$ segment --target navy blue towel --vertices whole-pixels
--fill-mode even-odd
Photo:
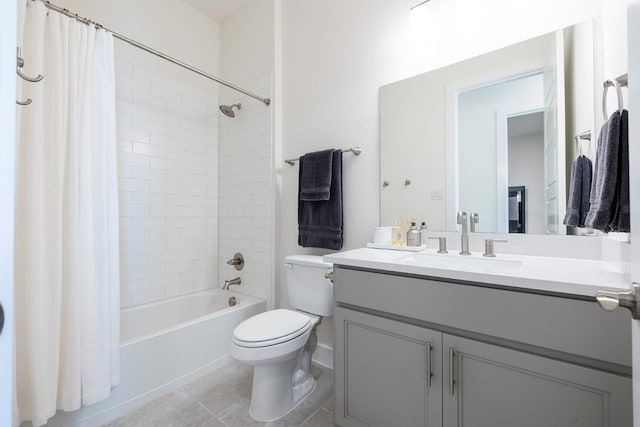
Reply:
[[[630,232],[630,198],[629,175],[628,118],[628,110],[623,110],[620,122],[620,140],[619,151],[618,174],[616,193],[616,206],[610,228],[611,231],[620,232]]]
[[[628,139],[628,112],[624,109],[622,114],[618,111],[614,112],[608,121],[604,124],[599,137],[595,163],[593,183],[590,196],[590,207],[585,223],[589,227],[605,232],[630,232],[629,166]]]
[[[332,150],[330,191],[328,200],[320,200],[310,201],[302,199],[302,183],[305,164],[308,160],[307,155],[300,157],[299,180],[298,215],[299,232],[298,245],[305,247],[312,247],[339,250],[343,245],[343,211],[342,188],[342,150]]]
[[[584,227],[587,213],[589,209],[589,203],[592,175],[592,163],[590,159],[585,156],[580,156],[572,163],[571,173],[570,190],[566,214],[562,223],[568,226],[579,227]]]
[[[300,169],[301,173],[300,182],[300,199],[307,201],[329,200],[332,177],[333,149],[311,153],[304,154],[304,161],[300,161]]]
[[[619,111],[615,111],[602,127],[598,140],[593,181],[590,196],[590,207],[585,222],[585,226],[606,232],[611,231],[610,226],[614,217],[617,206],[616,196],[618,185],[620,146],[620,122],[621,116]]]

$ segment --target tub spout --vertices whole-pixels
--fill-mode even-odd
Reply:
[[[236,278],[229,280],[225,280],[222,288],[223,290],[227,290],[233,285],[239,285],[241,284],[241,280],[240,277],[236,277]]]

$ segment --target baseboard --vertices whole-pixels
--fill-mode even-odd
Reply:
[[[314,362],[329,368],[333,369],[333,348],[323,344],[318,344],[317,348],[313,355],[312,359]]]

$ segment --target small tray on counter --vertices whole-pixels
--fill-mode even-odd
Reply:
[[[418,246],[401,246],[385,244],[367,243],[367,248],[394,250],[404,251],[417,252],[427,249],[427,245],[425,244]]]

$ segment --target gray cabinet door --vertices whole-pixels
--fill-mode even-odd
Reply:
[[[632,426],[631,379],[621,376],[454,336],[443,334],[443,343],[447,376],[444,381],[443,414],[445,427],[535,427],[598,426],[623,427]],[[450,390],[449,377],[450,365],[449,349],[453,350],[452,376],[454,389]]]
[[[389,427],[442,426],[442,333],[342,308],[337,306],[334,313],[335,329],[335,393],[336,399],[335,422],[343,427],[356,426]],[[428,380],[430,371],[432,373],[430,386]]]

